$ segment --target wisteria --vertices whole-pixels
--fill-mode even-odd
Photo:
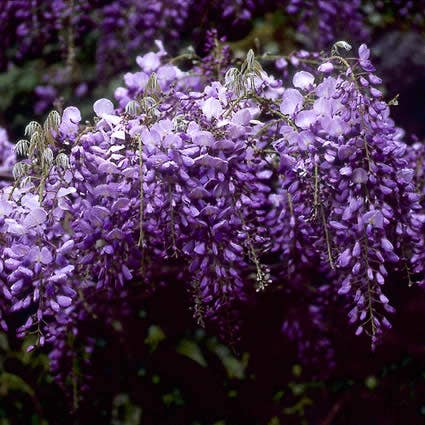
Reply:
[[[391,317],[395,310],[388,292],[388,275],[398,273],[406,286],[421,285],[424,271],[423,150],[419,144],[407,146],[402,129],[396,128],[379,87],[381,82],[370,60],[369,48],[361,44],[356,58],[346,58],[350,45],[341,41],[334,46],[330,55],[301,53],[278,59],[278,74],[267,74],[260,63],[268,57],[257,57],[250,51],[241,66],[232,66],[230,55],[221,49],[203,62],[196,58],[191,69],[182,70],[170,59],[161,42],[157,42],[157,51],[136,57],[139,71],[124,75],[125,86],[116,89],[117,108],[109,99],[100,99],[93,104],[94,119],[83,125],[80,110],[70,105],[61,114],[53,110],[42,125],[31,121],[14,148],[20,159],[13,168],[14,181],[0,191],[2,327],[7,330],[7,318],[17,312],[24,318],[17,331],[19,337],[34,332],[37,345],[53,347],[50,355],[53,369],[60,373],[60,366],[72,352],[67,345],[67,333],[78,336],[78,323],[105,309],[110,301],[134,286],[144,295],[165,284],[169,273],[191,294],[194,319],[200,324],[215,322],[224,331],[238,335],[233,306],[262,292],[282,288],[288,296],[308,292],[307,314],[321,339],[315,348],[324,353],[332,366],[332,344],[327,337],[326,316],[330,303],[341,304],[355,335],[367,334],[374,349],[391,326]],[[281,330],[300,344],[300,356],[314,359],[312,344],[303,339],[302,323],[289,311]],[[4,168],[9,169],[14,161],[9,143],[2,137]],[[214,71],[209,64],[217,57],[221,68]],[[90,352],[93,341],[89,339],[84,350]],[[288,66],[296,65],[294,72],[288,72]]]
[[[290,0],[286,6],[288,14],[297,16],[297,32],[308,35],[310,44],[311,43],[316,47],[330,44],[337,37],[348,33],[353,38],[365,40],[368,36],[368,29],[364,22],[361,0],[349,2],[341,2],[337,0],[331,1],[310,1]],[[311,30],[315,28],[315,38],[311,37]],[[318,42],[313,40],[320,40]]]
[[[424,290],[425,280],[425,124],[423,107],[425,60],[425,0],[50,0],[3,0],[0,4],[0,359],[0,423],[63,424],[268,424],[356,424],[373,420],[378,424],[422,423],[425,412]]]
[[[263,18],[268,14],[283,14],[295,30],[294,42],[310,49],[327,49],[335,40],[349,36],[351,40],[367,40],[372,30],[365,11],[373,8],[375,15],[384,14],[387,6],[378,2],[373,5],[366,1],[341,2],[332,0],[322,1],[281,0],[277,1],[257,0],[228,0],[221,2],[202,1],[120,0],[101,2],[96,0],[74,1],[56,0],[48,3],[38,0],[14,0],[4,2],[0,11],[0,33],[3,45],[0,54],[0,69],[4,71],[19,65],[30,58],[37,59],[42,57],[47,72],[43,72],[34,87],[38,100],[34,105],[34,111],[38,116],[44,113],[63,97],[67,100],[84,97],[93,92],[99,82],[105,83],[122,71],[130,68],[135,55],[140,51],[152,49],[156,38],[162,38],[172,52],[176,54],[191,46],[181,42],[189,37],[197,51],[201,51],[210,31],[219,28],[219,37],[236,38],[251,31],[253,18]],[[391,7],[398,11],[401,21],[406,20],[406,16],[413,16],[419,26],[424,20],[422,10],[411,2],[395,2]]]
[[[75,1],[57,0],[48,3],[37,0],[15,0],[3,2],[0,18],[0,31],[4,44],[9,50],[3,49],[0,63],[3,68],[10,59],[21,59],[25,56],[39,54],[47,44],[54,49],[60,49],[68,61],[73,61],[77,49],[85,49],[83,35],[95,30],[100,31],[100,36],[96,57],[99,66],[110,66],[109,60],[117,62],[115,66],[122,67],[118,61],[125,61],[129,53],[138,51],[146,42],[150,48],[159,33],[169,41],[177,40],[187,33],[196,30],[207,31],[220,21],[222,29],[228,24],[235,28],[255,17],[279,10],[295,18],[296,29],[300,32],[314,31],[315,37],[310,40],[316,47],[326,45],[339,36],[349,33],[351,37],[362,38],[367,36],[369,24],[365,12],[372,8],[377,13],[385,13],[386,8],[390,7],[396,10],[400,17],[408,15],[413,17],[416,23],[423,21],[423,6],[421,2],[394,2],[389,6],[382,2],[371,3],[366,1],[340,2],[332,0],[321,1],[313,0],[281,0],[277,1],[257,0],[229,0],[217,2],[186,0],[182,2],[154,0],[143,1],[135,0],[120,0],[101,2],[94,0]]]
[[[8,139],[7,133],[5,129],[0,128],[0,185],[5,185],[8,180],[11,180],[12,176],[12,168],[16,161],[16,155],[14,151],[14,146]]]

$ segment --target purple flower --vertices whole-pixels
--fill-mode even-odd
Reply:
[[[280,106],[280,111],[284,114],[290,115],[292,116],[302,108],[304,99],[300,92],[295,89],[289,88],[284,91],[282,98],[282,102]]]
[[[314,77],[311,73],[304,71],[299,71],[294,75],[293,79],[293,83],[294,87],[304,90],[310,89],[313,85],[314,81]]]
[[[202,110],[202,111],[207,118],[207,119],[211,120],[211,118],[219,118],[223,110],[223,109],[219,100],[212,98],[208,98],[204,103],[203,101]]]

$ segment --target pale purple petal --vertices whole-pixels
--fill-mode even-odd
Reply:
[[[47,218],[47,214],[45,210],[41,208],[35,208],[34,210],[30,211],[30,212],[25,218],[23,221],[23,225],[27,228],[30,228],[41,224],[45,222]]]
[[[64,121],[71,122],[75,124],[79,123],[81,120],[81,114],[80,110],[76,107],[72,106],[65,108],[63,112],[62,119]]]
[[[299,127],[303,129],[308,129],[315,123],[317,119],[317,115],[315,111],[311,110],[305,110],[307,111],[302,111],[297,114],[295,120],[295,124]]]
[[[251,114],[249,110],[247,109],[243,109],[237,112],[236,112],[232,118],[232,122],[236,124],[243,125],[248,125],[251,119]]]
[[[58,304],[62,307],[65,308],[70,306],[72,302],[72,300],[70,297],[62,295],[58,295],[56,299]]]
[[[13,208],[10,202],[5,200],[0,200],[0,217],[9,215],[12,212]]]
[[[149,72],[151,71],[155,71],[160,65],[160,56],[158,53],[150,52],[142,56],[138,56],[136,59],[137,64],[145,71]]]
[[[218,118],[221,114],[223,110],[220,101],[214,98],[208,98],[204,103],[202,107],[202,111],[207,118],[210,119],[214,117],[214,118]]]
[[[57,193],[57,197],[60,198],[76,192],[76,188],[74,187],[69,187],[67,188],[60,188],[58,192]]]
[[[370,51],[367,46],[366,44],[362,44],[358,49],[359,57],[361,60],[368,60],[370,56]]]
[[[113,115],[114,111],[114,107],[112,102],[109,99],[103,98],[96,101],[93,106],[94,111],[98,117],[102,117],[105,115]]]
[[[282,101],[280,105],[280,110],[283,114],[292,115],[300,110],[303,104],[303,97],[299,91],[291,88],[284,91],[282,98]]]
[[[332,63],[330,62],[326,62],[322,64],[318,67],[318,70],[319,72],[328,73],[332,72],[334,69],[334,67]]]
[[[314,77],[311,73],[304,71],[299,71],[294,75],[293,79],[293,83],[294,87],[302,89],[306,89],[311,88],[314,82]]]
[[[363,184],[367,182],[368,180],[368,175],[367,171],[362,168],[355,168],[353,172],[353,181],[358,184]]]
[[[47,265],[48,264],[49,264],[53,261],[53,257],[51,253],[48,248],[44,247],[42,247],[40,253],[40,262]]]
[[[394,251],[394,247],[392,243],[386,238],[382,238],[381,243],[382,248],[387,252],[392,252]]]
[[[350,262],[352,257],[351,256],[351,250],[348,248],[342,252],[339,257],[338,262],[339,266],[343,268],[347,266]]]

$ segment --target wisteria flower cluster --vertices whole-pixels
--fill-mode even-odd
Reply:
[[[208,40],[209,31],[215,27],[220,28],[220,37],[225,36],[232,39],[248,33],[252,19],[276,12],[283,13],[289,20],[289,25],[295,29],[295,33],[304,37],[297,39],[312,49],[328,48],[333,40],[349,35],[352,39],[367,40],[371,28],[364,11],[371,5],[366,1],[345,2],[332,0],[281,0],[277,1],[259,0],[228,0],[219,2],[186,0],[182,1],[144,0],[110,0],[103,2],[96,0],[73,1],[57,0],[46,2],[39,0],[12,0],[3,2],[0,12],[0,32],[3,48],[0,53],[0,70],[4,71],[14,64],[21,64],[28,60],[42,57],[47,69],[36,84],[35,91],[38,101],[34,103],[34,111],[38,116],[44,113],[63,97],[67,100],[86,96],[92,92],[99,81],[106,82],[124,70],[130,68],[135,55],[142,49],[152,49],[154,40],[159,37],[167,41],[170,48],[175,52],[187,44],[195,42],[198,51]],[[416,21],[423,22],[424,18],[420,8],[409,2],[395,2],[392,6],[402,15],[413,15]],[[374,6],[377,13],[381,13],[384,8],[378,1]]]
[[[145,1],[125,0],[101,2],[96,0],[75,1],[57,0],[48,3],[38,0],[14,0],[3,2],[0,18],[0,30],[4,38],[3,43],[12,49],[16,59],[40,54],[48,44],[56,50],[60,49],[68,60],[73,60],[75,53],[74,49],[78,47],[84,48],[84,35],[97,29],[102,33],[98,56],[103,57],[108,50],[108,57],[103,59],[109,59],[112,52],[118,53],[125,45],[128,53],[135,48],[139,49],[143,43],[153,39],[159,30],[169,28],[171,36],[176,36],[176,32],[181,26],[187,6],[183,4],[179,8],[176,2],[167,2],[166,6],[158,1]],[[3,68],[7,63],[7,52],[3,50],[0,63]],[[106,61],[100,65],[107,65]]]
[[[0,128],[0,185],[5,185],[7,181],[11,179],[12,175],[12,168],[15,164],[16,160],[16,156],[14,150],[14,146],[8,139],[7,133],[5,129]]]
[[[357,58],[347,59],[337,51],[352,47],[342,41],[335,45],[331,55],[298,55],[279,60],[299,65],[292,78],[268,75],[251,50],[240,67],[229,67],[215,77],[201,73],[202,62],[185,72],[170,61],[161,43],[157,42],[158,50],[136,58],[140,71],[124,75],[125,86],[116,89],[117,108],[108,98],[95,101],[93,123],[81,124],[81,112],[71,105],[61,115],[53,110],[42,125],[31,121],[15,148],[21,159],[14,167],[15,182],[0,191],[0,284],[3,297],[1,326],[6,329],[8,316],[17,312],[26,317],[17,333],[22,336],[34,331],[38,345],[53,344],[52,365],[60,365],[60,354],[65,352],[65,334],[78,334],[76,323],[117,295],[136,285],[146,293],[165,282],[164,275],[171,273],[193,296],[193,313],[198,322],[215,321],[222,325],[235,303],[255,296],[256,292],[282,287],[289,293],[302,291],[306,284],[312,301],[307,314],[320,332],[324,331],[323,320],[330,299],[343,305],[356,335],[369,334],[373,348],[380,340],[394,311],[386,287],[390,273],[400,273],[407,285],[422,284],[424,248],[423,173],[417,166],[424,151],[418,146],[409,147],[390,117],[390,110],[379,89],[381,81],[375,72],[367,45],[360,46]],[[282,328],[292,339],[302,335],[299,325],[288,317]],[[319,346],[331,352],[330,342],[324,338]],[[310,348],[302,343],[301,350],[306,354]]]
[[[68,61],[74,60],[76,48],[84,48],[84,35],[95,30],[100,31],[100,37],[96,53],[97,63],[104,73],[104,68],[113,65],[117,70],[128,64],[127,58],[147,44],[151,46],[155,38],[160,34],[169,41],[182,39],[186,33],[199,32],[204,33],[219,21],[223,24],[227,22],[233,26],[244,23],[253,17],[278,9],[282,9],[291,14],[301,13],[300,28],[306,28],[307,22],[313,16],[305,10],[319,11],[319,33],[322,41],[328,42],[332,37],[336,28],[331,21],[353,22],[352,28],[361,27],[360,1],[344,5],[336,1],[309,1],[305,2],[297,0],[288,1],[228,0],[221,2],[200,1],[126,0],[110,0],[103,2],[96,0],[73,1],[55,0],[47,3],[39,0],[14,0],[5,1],[0,12],[0,29],[4,48],[0,54],[0,67],[6,66],[9,59],[17,59],[40,54],[47,45],[59,47]]]
[[[118,69],[128,64],[127,58],[147,44],[151,46],[155,38],[160,34],[169,41],[181,40],[187,35],[205,33],[217,24],[232,26],[226,29],[232,32],[252,18],[279,10],[296,18],[294,23],[297,31],[316,35],[309,41],[315,43],[315,47],[326,47],[332,40],[349,32],[352,37],[366,37],[368,32],[368,24],[365,11],[371,8],[378,13],[384,13],[387,6],[384,1],[371,4],[367,1],[340,2],[333,0],[281,0],[277,1],[259,0],[227,0],[219,2],[185,0],[181,2],[157,0],[110,0],[103,2],[96,0],[73,1],[55,0],[47,3],[39,0],[11,0],[5,1],[0,12],[0,32],[4,48],[0,54],[0,68],[6,66],[9,60],[17,60],[42,53],[47,46],[55,51],[60,48],[69,61],[74,60],[75,49],[84,48],[84,37],[89,32],[100,31],[100,37],[96,54],[98,66],[103,68],[111,65],[110,60],[114,61]],[[423,2],[406,2],[396,1],[391,4],[400,17],[407,15],[413,16],[415,22],[423,22]]]

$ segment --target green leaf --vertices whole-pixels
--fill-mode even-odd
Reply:
[[[190,340],[184,339],[180,341],[180,342],[177,348],[177,352],[189,358],[197,363],[203,367],[207,367],[207,363],[197,343]]]
[[[48,422],[46,420],[40,419],[41,418],[37,415],[33,414],[31,417],[31,425],[48,425]]]
[[[281,400],[282,400],[282,399],[284,395],[284,391],[283,390],[279,390],[281,391],[276,392],[273,397],[273,401],[277,402]]]
[[[302,372],[302,368],[301,365],[297,364],[294,364],[292,368],[292,372],[294,376],[298,377],[300,376]]]
[[[17,375],[7,372],[3,372],[0,376],[0,394],[6,394],[10,391],[19,391],[27,394],[33,397],[34,395],[34,391],[22,378]]]
[[[302,395],[305,391],[305,385],[301,383],[294,383],[292,382],[287,385],[290,387],[290,388],[293,394],[293,395],[297,396]]]
[[[365,380],[365,385],[369,390],[373,390],[377,387],[379,383],[378,379],[374,376],[368,376]]]
[[[114,330],[118,332],[122,332],[123,331],[123,327],[121,322],[117,320],[115,320],[112,322],[112,326]]]
[[[284,409],[283,412],[287,415],[295,415],[304,416],[305,412],[305,408],[312,405],[313,403],[311,399],[307,397],[302,397],[297,403],[290,407]]]
[[[176,406],[183,406],[184,404],[184,400],[180,391],[178,388],[174,388],[172,392],[163,395],[162,398],[163,402],[167,407]]]
[[[5,350],[3,351],[8,351],[9,349],[9,345],[7,337],[5,333],[0,333],[0,349]]]
[[[156,350],[158,345],[162,341],[166,338],[166,336],[162,329],[159,326],[155,325],[151,325],[148,329],[148,336],[146,337],[144,342],[150,347],[150,351],[152,352]]]
[[[142,409],[138,406],[134,405],[127,394],[118,394],[113,401],[112,418],[111,425],[137,425],[141,423],[142,413]]]
[[[231,379],[245,379],[245,371],[248,364],[249,358],[248,352],[243,354],[241,359],[239,359],[233,355],[231,353],[230,349],[224,345],[219,343],[214,339],[207,343],[209,350],[215,353],[220,359],[227,372],[228,377]]]

